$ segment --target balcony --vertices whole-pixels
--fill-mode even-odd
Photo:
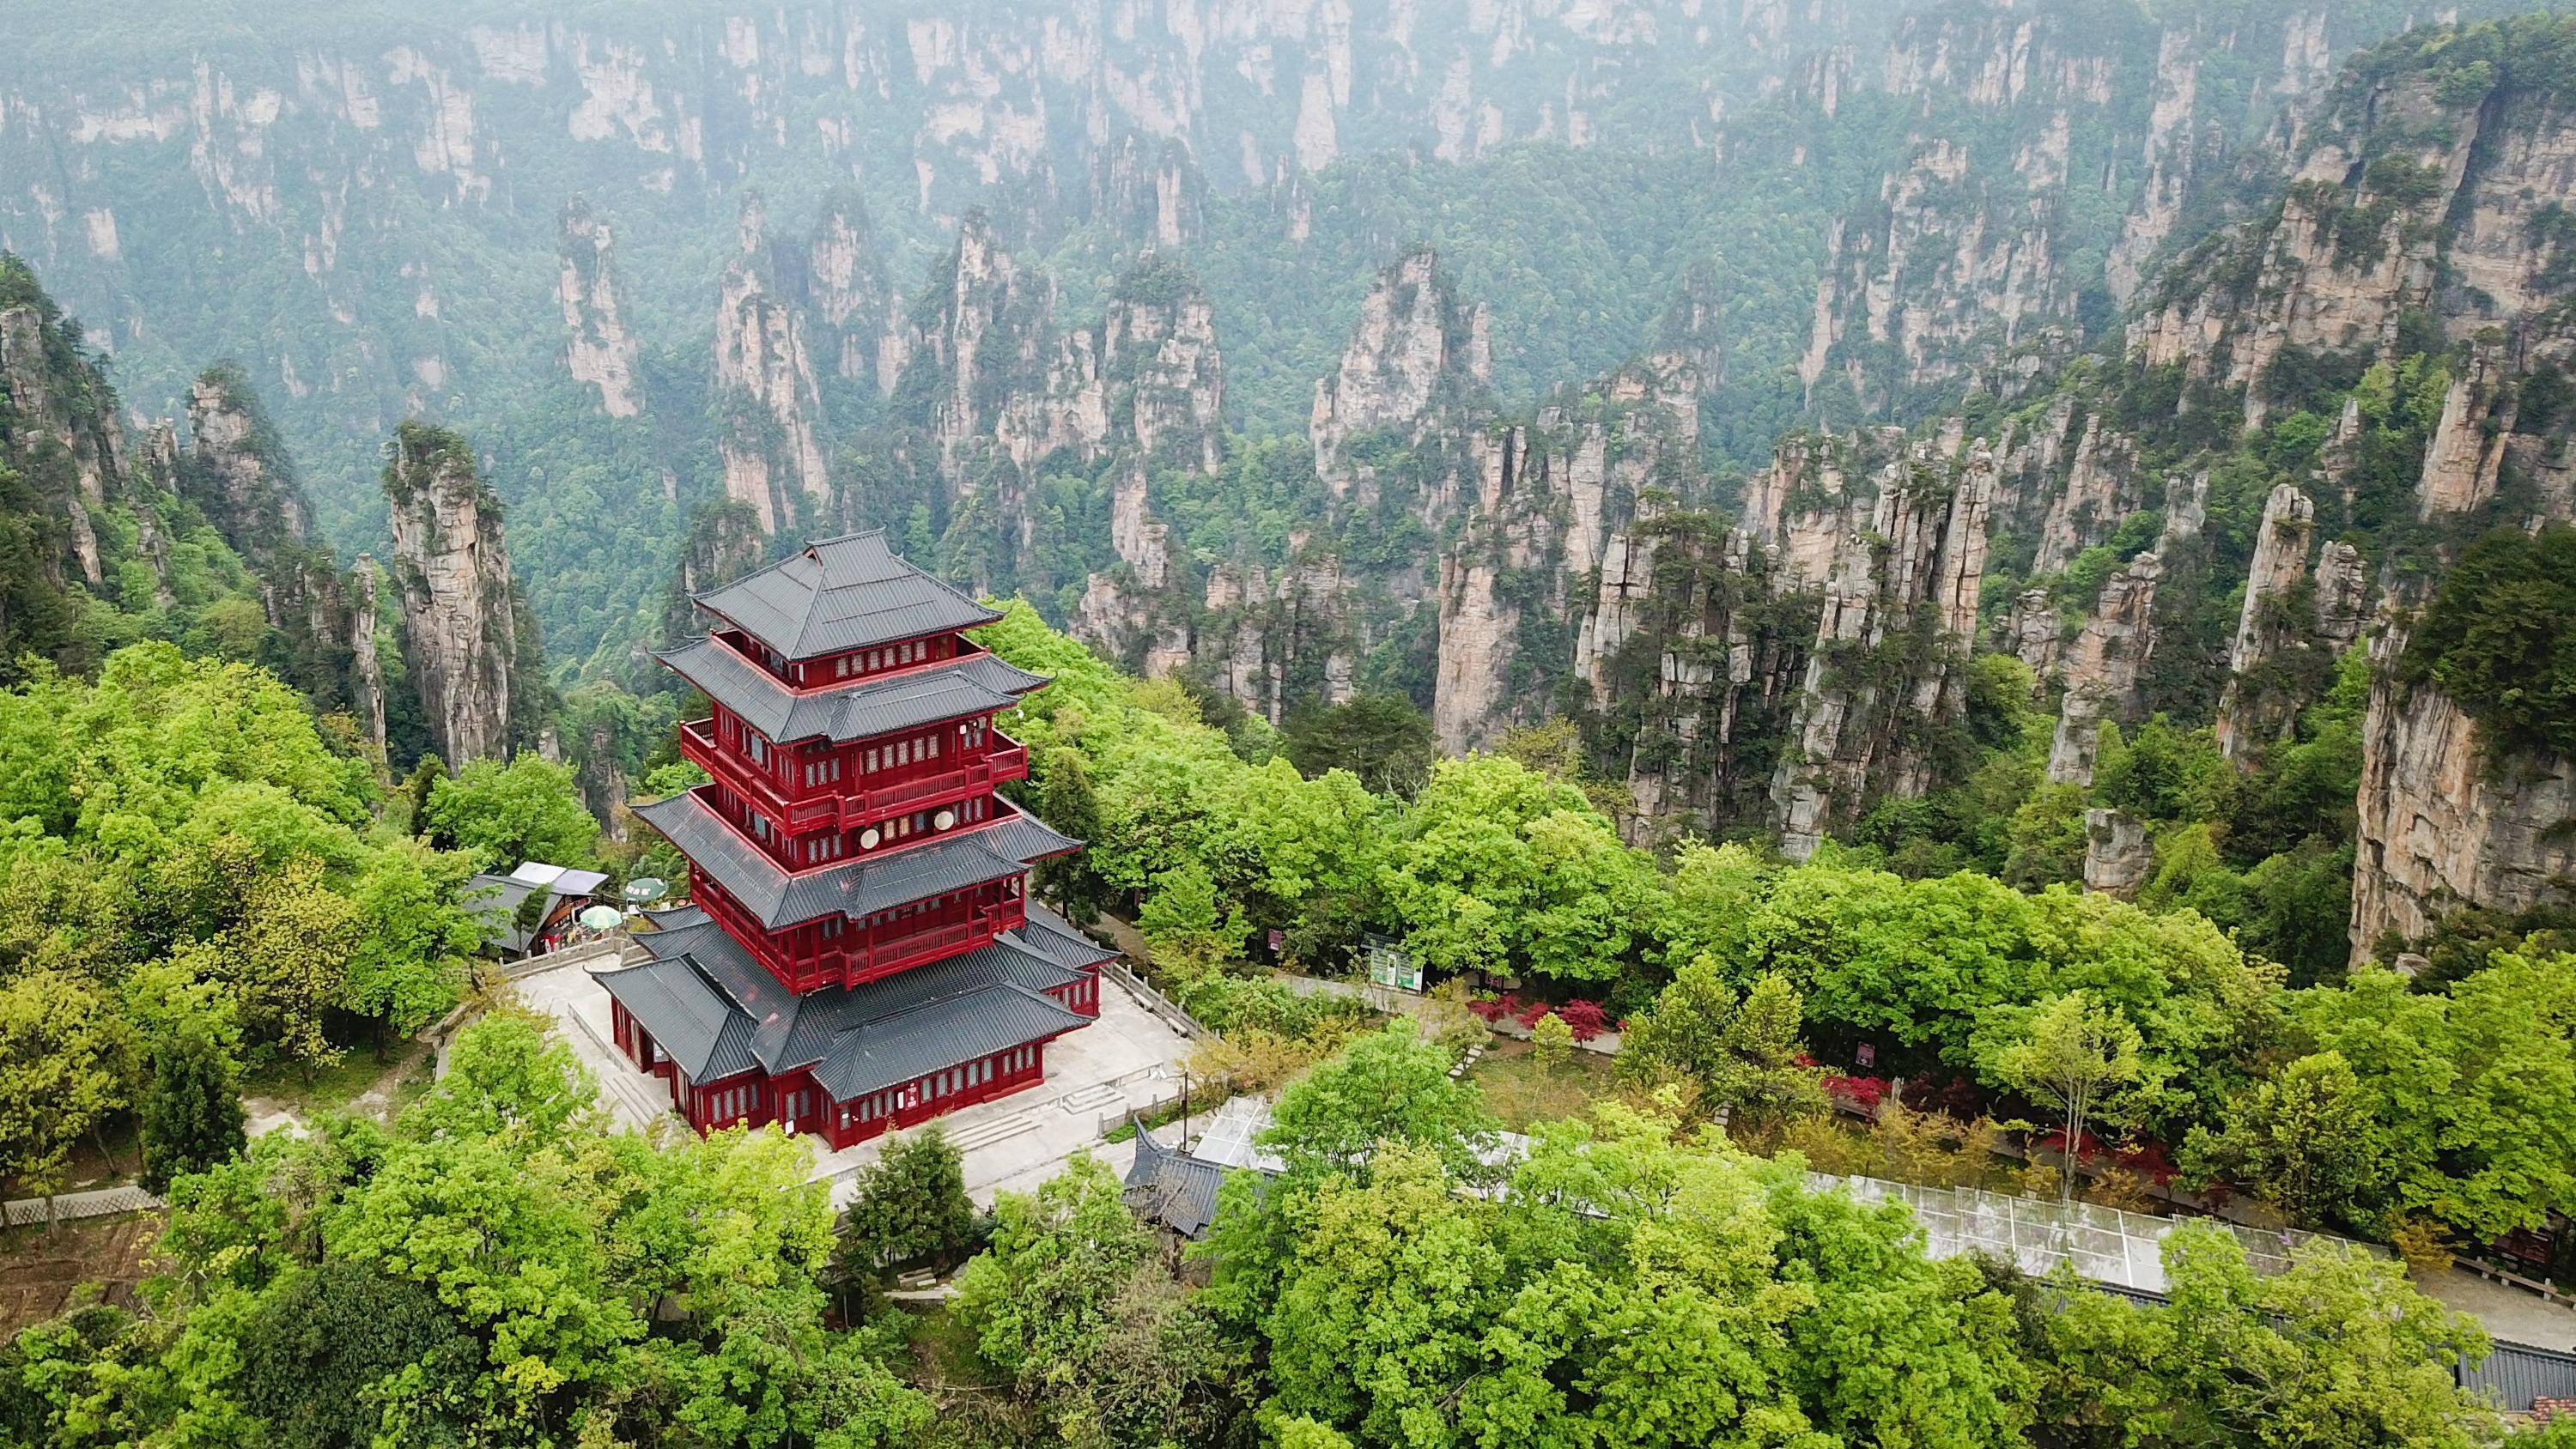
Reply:
[[[947,771],[887,784],[846,790],[840,798],[839,822],[844,829],[855,829],[901,811],[928,808],[985,793],[1000,784],[1025,779],[1029,773],[1026,747],[993,730],[986,753]]]
[[[844,981],[853,986],[881,978],[934,959],[989,945],[999,933],[1020,924],[1024,909],[1017,901],[972,907],[966,919],[845,951],[841,970]]]
[[[802,800],[792,799],[777,779],[717,745],[710,720],[683,723],[679,731],[682,757],[696,765],[768,817],[782,824],[791,835],[836,821],[839,801],[823,793]]]
[[[826,825],[855,830],[899,811],[930,808],[988,792],[997,785],[1025,779],[1028,773],[1027,747],[993,730],[984,754],[944,771],[874,786],[842,784],[817,788],[814,793],[797,799],[776,779],[716,745],[711,721],[696,721],[680,726],[682,755],[796,835]]]

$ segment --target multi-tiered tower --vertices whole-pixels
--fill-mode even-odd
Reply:
[[[1033,863],[1080,848],[993,792],[1028,773],[1025,748],[996,731],[993,717],[1047,682],[988,653],[959,632],[1000,616],[894,556],[879,531],[833,539],[694,600],[713,632],[658,657],[713,701],[711,718],[681,726],[682,751],[712,782],[635,810],[689,859],[690,907],[655,916],[660,929],[639,935],[650,962],[595,973],[611,994],[617,1044],[640,1067],[668,1079],[676,1108],[699,1130],[775,1121],[842,1146],[1043,1081],[1046,1044],[1098,1014],[1098,967],[1112,955],[1027,898]]]

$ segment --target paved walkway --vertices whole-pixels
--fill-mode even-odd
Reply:
[[[15,1200],[0,1205],[0,1225],[15,1227],[43,1224],[49,1221],[70,1221],[164,1207],[164,1200],[136,1185],[129,1184],[100,1189],[59,1194],[50,1200],[39,1198]]]

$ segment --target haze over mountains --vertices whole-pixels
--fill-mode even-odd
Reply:
[[[2013,687],[2049,722],[2045,770],[2091,881],[2136,890],[2178,805],[2129,808],[2093,790],[2102,725],[2206,724],[2242,771],[2307,738],[2343,651],[2371,642],[2382,681],[2441,673],[2395,626],[2488,524],[2566,521],[2567,116],[2543,46],[2383,40],[2417,17],[2398,5],[1817,4],[977,5],[935,16],[815,5],[708,19],[653,5],[535,19],[485,13],[131,16],[132,43],[58,26],[8,60],[0,239],[85,326],[134,418],[190,412],[191,457],[224,449],[199,370],[232,357],[225,387],[254,395],[295,538],[411,558],[379,461],[394,423],[414,414],[458,429],[507,514],[514,571],[422,637],[522,639],[533,688],[652,687],[676,578],[702,587],[791,538],[875,525],[960,582],[1029,598],[1108,655],[1271,719],[1378,694],[1412,699],[1452,751],[1564,716],[1640,841],[1706,830],[1774,834],[1791,850],[1887,830],[1887,802],[1961,800]],[[2355,944],[2426,927],[2442,900],[2527,908],[2564,864],[2541,795],[2436,777],[2479,711],[2422,689],[2371,700],[2358,815]],[[548,730],[496,679],[417,716],[431,738],[534,741]],[[271,504],[209,519],[255,568]],[[1906,828],[1922,849],[1997,860],[2001,846]],[[2238,826],[2241,868],[2299,845]],[[2530,781],[2566,778],[2546,749],[2514,755]],[[2033,680],[2007,688],[1979,656],[2017,658]]]

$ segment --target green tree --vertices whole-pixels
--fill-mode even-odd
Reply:
[[[341,1006],[375,1021],[378,1056],[382,1060],[388,1035],[412,1033],[452,1008],[482,944],[482,926],[457,901],[470,871],[462,856],[437,854],[403,841],[369,862],[349,891],[358,917],[358,935],[341,980]]]
[[[2120,1090],[2140,1081],[2140,1035],[2116,1006],[2098,1005],[2079,990],[2046,999],[2025,1014],[2019,1026],[1994,1048],[1989,1066],[1999,1079],[2060,1114],[2067,1168],[2060,1176],[2060,1201],[2070,1199],[2087,1127]]]
[[[458,774],[432,782],[426,819],[433,844],[467,852],[481,869],[505,869],[527,859],[582,868],[595,862],[600,826],[581,803],[571,767],[551,763],[532,753],[522,753],[505,765],[489,758],[469,762]]]
[[[264,1424],[269,1442],[304,1449],[377,1441],[387,1430],[387,1405],[402,1380],[471,1380],[480,1370],[481,1349],[432,1288],[345,1261],[327,1260],[295,1271],[260,1297],[241,1328],[239,1386],[240,1401]],[[468,1427],[420,1396],[402,1393],[415,1407],[398,1417],[404,1429],[448,1438]]]
[[[246,1147],[245,1116],[233,1063],[210,1030],[186,1029],[155,1045],[150,1053],[150,1076],[138,1109],[144,1184],[156,1192],[165,1191],[174,1176],[203,1170],[229,1159]]]
[[[1552,1071],[1563,1066],[1570,1057],[1574,1045],[1572,1029],[1561,1017],[1551,1011],[1541,1016],[1532,1029],[1532,1041],[1535,1057],[1542,1067]]]
[[[1715,956],[1703,954],[1684,966],[1660,994],[1651,1013],[1631,1021],[1622,1039],[1621,1074],[1641,1084],[1676,1078],[1690,1089],[1693,1107],[1703,1116],[1725,1111],[1730,1127],[1739,1134],[1757,1131],[1824,1108],[1818,1069],[1801,1063],[1806,1051],[1800,1033],[1804,1007],[1794,987],[1779,973],[1765,973],[1743,999],[1725,982]]]
[[[2230,1103],[2219,1131],[2196,1130],[2186,1144],[2184,1164],[2204,1181],[2224,1177],[2291,1218],[2313,1224],[2358,1220],[2363,1196],[2386,1176],[2368,1101],[2351,1067],[2338,1053],[2328,1051],[2298,1058]]]
[[[1048,751],[1039,761],[1039,784],[1036,808],[1039,817],[1058,831],[1078,840],[1091,841],[1101,836],[1102,824],[1100,805],[1090,783],[1088,767],[1078,749],[1061,747]],[[1075,924],[1089,924],[1106,898],[1106,886],[1086,851],[1040,863],[1037,883],[1048,896],[1061,903]]]
[[[1281,1094],[1260,1143],[1288,1160],[1292,1172],[1308,1167],[1347,1168],[1389,1142],[1402,1142],[1423,1149],[1461,1175],[1478,1171],[1499,1127],[1475,1085],[1450,1079],[1451,1053],[1423,1037],[1410,1018],[1398,1018],[1379,1031],[1364,1034]]]
[[[60,1191],[70,1149],[82,1136],[93,1134],[127,1102],[132,1072],[131,1031],[94,983],[56,971],[34,971],[0,982],[0,1177],[15,1182],[21,1193],[48,1196]]]
[[[1336,769],[1350,771],[1368,790],[1409,798],[1424,786],[1437,755],[1437,744],[1430,721],[1410,700],[1398,695],[1364,694],[1345,703],[1304,710],[1289,720],[1285,734],[1288,757],[1298,770],[1312,779]]]
[[[1079,1151],[1064,1171],[1031,1194],[1005,1192],[997,1198],[992,1241],[960,1274],[954,1312],[975,1338],[980,1355],[994,1370],[1026,1390],[1048,1382],[1064,1365],[1094,1357],[1115,1327],[1114,1304],[1137,1268],[1151,1255],[1151,1237],[1124,1203],[1119,1179],[1105,1164]]]
[[[837,1233],[834,1272],[843,1281],[870,1281],[889,1267],[915,1262],[952,1263],[970,1246],[975,1230],[975,1210],[965,1190],[961,1153],[936,1126],[891,1144],[877,1163],[859,1174],[855,1195]]]

